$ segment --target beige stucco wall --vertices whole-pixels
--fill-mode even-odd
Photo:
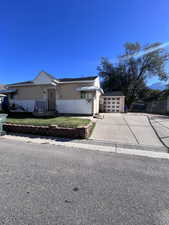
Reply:
[[[45,87],[43,86],[35,85],[37,86],[29,86],[15,87],[13,88],[17,90],[17,91],[15,95],[14,94],[14,99],[17,100],[40,100],[44,99],[44,92],[43,94]]]
[[[59,94],[58,98],[61,99],[80,99],[81,97],[80,91],[78,91],[75,89],[86,86],[91,86],[93,85],[92,81],[91,83],[82,83],[84,84],[78,83],[73,83],[65,84],[61,84],[57,87],[57,91]]]
[[[56,86],[49,85],[45,85],[27,86],[18,86],[12,87],[12,86],[9,88],[13,88],[17,90],[17,92],[14,96],[14,99],[19,100],[38,100],[47,99],[47,89],[51,88],[55,88],[56,90],[56,99],[80,99],[81,97],[80,91],[77,91],[77,87],[78,88],[86,86],[91,86],[93,85],[92,81],[91,83],[86,83],[80,84],[82,83],[76,83],[60,84]]]

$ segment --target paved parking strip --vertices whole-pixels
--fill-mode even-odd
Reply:
[[[115,142],[119,142],[133,144],[137,144],[137,142],[131,131],[127,125],[126,122],[121,114],[118,114],[108,113],[104,115],[104,119],[100,120],[97,120],[95,129],[94,130],[92,134],[91,139],[98,140],[111,141]]]
[[[161,147],[163,146],[151,126],[146,115],[138,114],[120,114],[106,113],[108,114],[104,114],[104,119],[100,120],[97,120],[96,126],[90,139],[97,140],[111,141],[114,142],[128,144],[140,145],[151,146]]]

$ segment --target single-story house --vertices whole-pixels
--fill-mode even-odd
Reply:
[[[100,101],[100,107],[102,112],[110,113],[111,112],[124,112],[125,110],[125,97],[123,93],[119,91],[113,91],[111,92],[107,92],[102,95]]]
[[[100,87],[99,77],[95,76],[75,78],[68,78],[58,79],[47,73],[42,71],[36,76],[34,80],[6,85],[6,91],[0,90],[0,94],[7,94],[9,103],[12,108],[16,108],[21,111],[32,112],[39,112],[43,111],[48,112],[55,111],[59,113],[78,114],[94,115],[99,113],[99,100],[102,93],[103,95],[103,91]]]

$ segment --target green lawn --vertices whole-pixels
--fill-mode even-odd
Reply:
[[[88,125],[90,122],[90,120],[88,119],[84,119],[71,117],[67,117],[59,116],[61,117],[49,118],[14,118],[9,117],[7,120],[7,123],[10,123],[24,125],[30,125],[43,126],[56,125],[60,127],[73,128],[75,128]]]

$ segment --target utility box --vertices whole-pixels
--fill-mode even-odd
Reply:
[[[5,134],[5,132],[3,130],[3,125],[6,121],[6,119],[8,115],[6,114],[0,114],[0,136]]]

